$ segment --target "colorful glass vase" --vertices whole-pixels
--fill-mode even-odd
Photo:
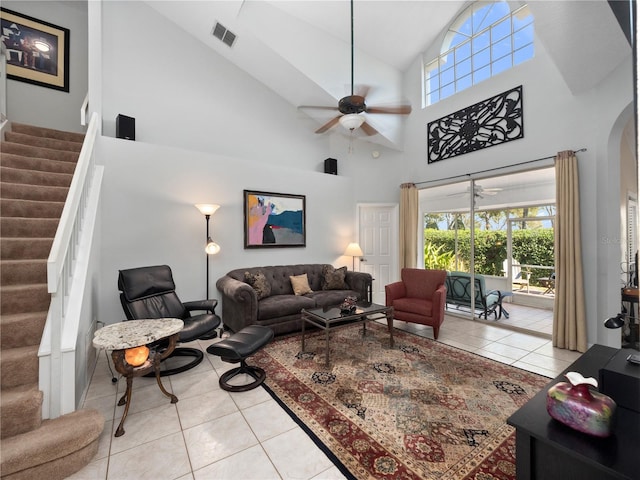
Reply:
[[[616,406],[615,402],[608,396],[590,389],[589,385],[597,388],[597,381],[593,378],[584,378],[579,372],[568,372],[566,376],[570,383],[561,382],[554,385],[547,391],[547,410],[551,417],[572,428],[583,433],[599,437],[607,437],[611,434]]]

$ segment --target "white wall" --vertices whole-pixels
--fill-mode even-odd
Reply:
[[[187,34],[142,2],[103,2],[103,91],[103,135],[115,136],[115,120],[118,113],[136,118],[136,140],[151,143],[245,158],[267,165],[283,165],[297,169],[322,171],[322,163],[327,156],[328,142],[326,137],[314,135],[308,118],[264,86],[238,69],[218,54]]]
[[[163,263],[173,266],[179,295],[186,300],[203,298],[205,291],[204,218],[192,204],[204,202],[221,204],[221,209],[211,218],[215,241],[223,247],[221,253],[211,258],[210,296],[217,298],[215,280],[231,269],[259,265],[326,262],[340,266],[350,264],[350,258],[341,256],[344,249],[355,237],[356,202],[396,201],[403,154],[355,140],[350,151],[347,137],[314,134],[315,127],[287,102],[195,40],[177,30],[162,16],[140,2],[105,2],[102,9],[102,74],[103,135],[98,147],[98,162],[105,165],[102,230],[103,234],[101,296],[101,320],[108,324],[122,319],[116,287],[118,269]],[[242,193],[244,189],[307,195],[307,248],[243,250]],[[115,133],[115,117],[119,112],[136,118],[136,142],[111,138]],[[321,173],[326,157],[338,158],[338,177]],[[129,30],[149,42],[131,41]],[[150,54],[148,43],[163,55]],[[382,152],[377,160],[371,156],[372,149]]]
[[[602,319],[617,313],[620,307],[619,273],[613,274],[619,267],[619,245],[605,240],[619,235],[619,139],[617,144],[618,152],[612,155],[608,145],[619,116],[632,104],[632,59],[620,66],[605,80],[595,88],[581,95],[572,95],[541,43],[535,42],[535,58],[497,76],[426,108],[414,110],[408,121],[405,154],[407,165],[403,181],[428,181],[487,170],[554,155],[559,151],[586,148],[586,152],[578,153],[580,183],[581,209],[582,249],[589,343],[619,344],[619,338],[602,328]],[[429,122],[519,85],[523,87],[524,138],[431,164],[427,164],[427,126]],[[420,78],[421,61],[417,60],[407,72],[407,95],[415,106],[421,103],[421,87],[415,79]]]
[[[87,61],[87,1],[66,2],[48,1],[16,1],[6,0],[1,3],[3,7],[70,30],[70,68],[69,93],[9,79],[7,83],[7,115],[10,121],[75,132],[85,132],[80,123],[80,109],[88,90]]]
[[[104,139],[101,158],[108,170],[105,181],[103,274],[105,296],[113,299],[116,269],[159,262],[169,254],[181,289],[196,296],[203,272],[196,274],[200,254],[190,253],[198,250],[200,215],[191,204],[202,200],[220,203],[224,206],[214,217],[214,232],[232,236],[220,255],[212,259],[213,277],[236,267],[305,261],[339,261],[340,251],[353,235],[356,202],[398,202],[399,184],[443,178],[550,156],[561,150],[587,148],[579,157],[582,209],[582,245],[588,321],[588,342],[615,343],[615,338],[600,327],[601,319],[616,312],[619,307],[618,277],[612,278],[612,271],[617,269],[620,248],[601,241],[610,232],[619,232],[619,183],[611,180],[617,173],[608,146],[614,125],[632,101],[631,58],[593,90],[574,97],[540,42],[536,42],[536,58],[428,108],[421,110],[421,63],[418,59],[405,74],[405,87],[415,111],[406,119],[405,152],[399,153],[356,140],[337,135],[317,136],[306,118],[297,114],[292,106],[204,46],[172,28],[170,22],[139,2],[108,2],[103,5],[103,115],[105,135],[113,135],[115,116],[120,113],[136,117],[137,138],[148,145],[144,148],[130,142]],[[427,123],[518,85],[523,85],[525,138],[429,165],[427,161]],[[245,251],[241,248],[240,201],[243,188],[308,194],[308,220],[323,226],[304,251],[289,248],[279,252]],[[322,170],[322,161],[328,156],[339,159],[339,178],[313,174]],[[311,206],[329,199],[340,202],[340,216],[331,210]],[[184,215],[189,215],[190,248],[185,248],[183,230]],[[134,30],[143,43],[121,33]],[[148,216],[156,203],[160,217]],[[341,230],[327,239],[328,228]],[[128,207],[127,221],[117,220]],[[370,155],[374,149],[383,153],[376,159]],[[110,315],[121,315],[119,308],[110,309]],[[183,150],[164,149],[158,145],[170,145]],[[207,186],[193,188],[206,178]],[[213,152],[202,157],[193,151]]]
[[[221,247],[221,252],[210,258],[210,298],[220,298],[214,284],[217,279],[232,269],[253,266],[304,263],[331,263],[336,266],[351,265],[351,258],[341,255],[353,236],[353,209],[351,197],[352,182],[348,178],[309,171],[296,171],[219,155],[202,153],[138,142],[102,137],[98,147],[100,158],[106,164],[102,204],[102,263],[100,291],[100,322],[113,323],[124,319],[118,298],[117,281],[118,269],[166,263],[172,267],[178,295],[185,301],[205,298],[206,268],[204,249],[206,225],[204,216],[194,207],[195,203],[216,203],[222,206],[210,219],[210,234]],[[243,189],[306,195],[306,247],[245,250],[243,246]]]

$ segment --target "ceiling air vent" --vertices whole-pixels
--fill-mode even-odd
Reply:
[[[236,35],[230,31],[220,23],[216,22],[212,32],[213,36],[217,38],[230,47],[232,47],[234,42],[236,38]]]

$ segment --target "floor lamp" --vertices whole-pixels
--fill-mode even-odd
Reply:
[[[205,215],[206,223],[206,244],[205,248],[206,258],[206,299],[209,299],[209,256],[217,254],[220,250],[220,246],[216,243],[212,241],[209,231],[209,225],[210,217],[218,210],[220,206],[215,204],[195,204],[196,208],[203,214]]]
[[[361,248],[358,243],[354,242],[348,245],[344,253],[345,256],[352,256],[352,270],[355,271],[355,257],[361,257],[363,256],[363,252]]]

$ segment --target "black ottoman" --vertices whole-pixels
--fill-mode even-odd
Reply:
[[[219,382],[221,388],[227,391],[238,392],[250,390],[260,385],[264,381],[266,374],[262,368],[255,366],[250,366],[246,364],[246,358],[254,354],[268,343],[269,343],[274,336],[273,330],[268,327],[256,325],[251,325],[244,328],[227,338],[211,345],[206,349],[209,354],[220,356],[223,361],[231,363],[240,363],[240,367],[235,368],[226,372],[220,377]],[[253,377],[256,381],[243,385],[230,385],[227,381],[239,374],[247,374]]]

